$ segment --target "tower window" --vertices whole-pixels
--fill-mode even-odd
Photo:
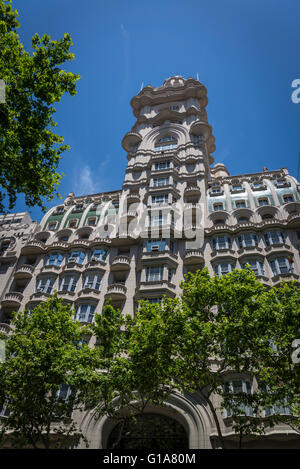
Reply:
[[[155,171],[169,169],[170,167],[170,160],[166,161],[156,162],[154,167]]]
[[[246,207],[246,203],[243,199],[242,201],[236,201],[236,202],[235,204],[237,209],[244,208]]]
[[[223,203],[217,203],[219,204],[214,204],[214,211],[219,211],[223,210]]]
[[[290,203],[294,201],[294,198],[292,194],[288,194],[283,196],[284,203]]]
[[[174,136],[166,135],[162,137],[161,137],[155,145],[155,151],[161,151],[170,150],[177,147],[177,141]]]
[[[232,191],[234,192],[238,192],[243,190],[243,188],[241,184],[233,184],[232,187]]]
[[[258,200],[259,206],[262,206],[269,205],[269,199],[267,198],[263,198]]]

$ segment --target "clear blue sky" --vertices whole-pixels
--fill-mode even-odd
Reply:
[[[216,141],[215,161],[225,163],[232,175],[259,171],[265,166],[272,170],[286,166],[296,176],[300,146],[300,105],[291,102],[292,81],[300,77],[300,0],[183,0],[89,0],[84,2],[77,0],[13,0],[13,6],[18,9],[21,26],[19,33],[26,49],[30,48],[32,35],[48,33],[54,39],[61,38],[66,31],[71,35],[76,59],[66,67],[82,76],[78,84],[78,94],[74,97],[65,96],[57,106],[55,118],[59,125],[57,129],[72,149],[63,155],[59,170],[65,174],[59,191],[64,196],[72,190],[77,195],[112,190],[121,188],[127,160],[120,143],[125,133],[131,129],[134,119],[129,102],[132,96],[138,93],[142,83],[159,87],[168,76],[177,75],[198,77],[208,90],[208,118],[213,128]],[[40,209],[34,208],[29,210],[34,219],[40,220],[42,216]],[[27,210],[21,195],[15,211]],[[47,207],[60,203],[56,198]]]

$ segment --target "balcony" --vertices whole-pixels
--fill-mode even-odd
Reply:
[[[184,257],[183,261],[184,265],[194,265],[198,264],[200,265],[204,265],[204,255],[202,250],[198,249],[199,250],[185,250]]]
[[[8,260],[12,260],[16,259],[16,251],[14,250],[2,250],[4,251],[0,251],[0,257],[2,257]]]
[[[127,196],[127,204],[138,203],[140,202],[140,197],[138,192],[130,192]]]
[[[103,238],[97,237],[90,241],[90,248],[92,248],[103,245],[109,246],[111,243],[111,239],[107,238]]]
[[[34,265],[24,264],[20,266],[19,266],[16,271],[14,275],[15,279],[31,279],[34,271]]]
[[[272,281],[274,286],[276,286],[285,281],[287,282],[295,280],[299,280],[299,275],[292,272],[287,272],[285,273],[281,273],[277,274],[271,278]]]
[[[11,292],[5,294],[1,302],[1,305],[2,307],[19,308],[23,299],[23,295],[21,293],[17,292]]]
[[[5,333],[3,334],[10,335],[8,334],[12,331],[12,327],[9,325],[5,323],[0,323],[0,333]]]
[[[104,271],[105,270],[106,262],[99,258],[93,257],[92,257],[89,262],[85,265],[85,270],[100,270]]]
[[[192,209],[201,210],[203,209],[202,204],[196,203],[191,203],[185,202],[184,206],[184,210],[190,210]]]
[[[30,300],[38,300],[39,302],[43,302],[47,300],[49,298],[50,294],[45,292],[42,290],[37,290],[30,296]]]
[[[158,251],[146,251],[142,252],[142,257],[138,260],[137,265],[138,268],[141,268],[142,264],[150,265],[154,262],[160,261],[163,263],[165,263],[170,266],[168,267],[175,268],[178,266],[178,256],[170,251],[171,250],[166,250],[162,251],[156,250]]]
[[[127,289],[125,285],[121,283],[115,283],[108,286],[107,291],[105,295],[105,299],[110,298],[114,300],[122,300],[126,299],[126,295]]]
[[[237,251],[237,253],[240,255],[244,254],[251,255],[251,254],[254,255],[262,252],[263,249],[257,245],[249,245],[251,244],[240,247]]]
[[[300,212],[296,212],[298,213],[290,213],[287,219],[288,223],[292,225],[295,228],[299,226],[300,226]]]
[[[200,192],[200,187],[196,185],[192,185],[194,186],[187,186],[184,191],[184,195],[187,196],[191,196],[200,195],[201,191]]]
[[[44,242],[37,240],[31,240],[33,241],[28,241],[26,245],[22,248],[21,253],[23,255],[36,254],[40,254],[44,252],[46,247]]]
[[[84,267],[83,263],[81,264],[79,263],[75,260],[68,260],[65,265],[64,265],[62,269],[63,271],[67,271],[82,272],[82,271]]]
[[[61,250],[59,249],[65,250],[69,248],[70,244],[71,243],[60,241],[55,241],[57,242],[53,242],[50,246],[49,244],[48,249],[53,249],[53,248],[57,249]]]
[[[212,127],[208,124],[206,120],[204,120],[200,119],[202,120],[197,120],[192,123],[190,129],[190,133],[192,134],[199,135],[203,135],[204,139],[207,140],[212,134]]]
[[[234,257],[235,251],[231,248],[228,246],[229,247],[224,247],[216,249],[216,247],[211,253],[211,257]],[[248,251],[247,254],[249,254]]]
[[[136,291],[136,297],[142,296],[146,294],[153,293],[157,294],[158,296],[163,295],[173,298],[175,297],[175,285],[170,282],[166,280],[156,280],[151,281],[143,281],[137,286]]]
[[[288,252],[291,250],[291,247],[287,244],[283,242],[277,242],[265,247],[265,251],[268,255],[271,252],[277,251],[280,252],[285,252],[289,255],[292,253]]]
[[[132,148],[132,147],[137,146],[142,140],[142,136],[137,132],[133,132],[131,131],[126,133],[122,140],[122,146],[126,152],[130,152]]]
[[[88,300],[86,301],[93,300],[98,301],[99,299],[100,294],[100,290],[95,289],[93,288],[87,287],[85,288],[84,288],[78,292],[78,300]]]
[[[62,265],[49,264],[45,264],[45,265],[41,267],[41,272],[49,272],[56,274],[62,269]]]
[[[90,241],[86,239],[77,239],[73,241],[69,244],[69,247],[73,249],[82,248],[88,248],[90,245]]]
[[[111,270],[114,271],[125,271],[130,270],[130,259],[128,256],[120,255],[113,259],[111,266]]]

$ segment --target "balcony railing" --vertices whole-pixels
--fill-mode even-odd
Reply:
[[[12,330],[11,326],[7,325],[9,324],[4,323],[0,323],[0,332],[3,333],[7,334],[8,335]]]
[[[23,299],[23,294],[22,294],[18,292],[11,292],[5,294],[3,300],[2,298],[1,304],[2,306],[19,307],[20,307],[21,303]]]
[[[109,297],[113,299],[125,299],[126,297],[126,295],[127,289],[125,285],[121,283],[115,283],[108,286],[107,291],[105,295],[105,297]]]
[[[113,259],[111,266],[111,270],[129,270],[130,268],[130,259],[128,256],[120,255]]]
[[[29,264],[24,264],[20,266],[19,266],[16,271],[15,274],[15,278],[26,278],[28,279],[32,277],[34,269],[34,266]]]

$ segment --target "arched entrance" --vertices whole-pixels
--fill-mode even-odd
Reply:
[[[133,420],[125,421],[123,428],[120,423],[114,427],[109,436],[107,447],[109,449],[149,449],[153,450],[188,449],[189,445],[188,437],[184,428],[180,423],[173,419],[164,415],[150,413],[146,413],[138,416]]]

